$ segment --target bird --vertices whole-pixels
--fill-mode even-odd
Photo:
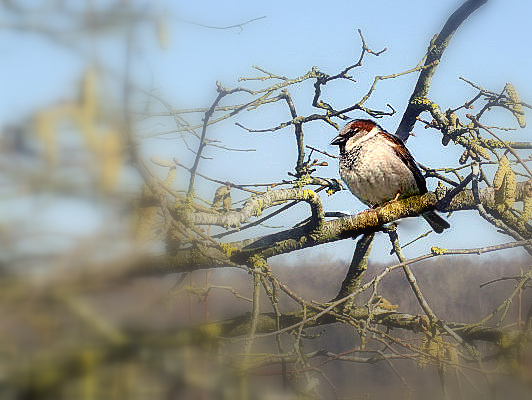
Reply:
[[[340,154],[339,170],[341,177],[353,194],[366,205],[373,208],[381,206],[389,202],[415,195],[421,195],[427,192],[426,182],[413,157],[401,140],[388,132],[371,119],[356,119],[345,124],[330,144],[339,146]],[[451,226],[433,210],[421,214],[435,232],[440,233]]]

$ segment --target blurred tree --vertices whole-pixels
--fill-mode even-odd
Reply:
[[[514,284],[497,290],[492,309],[479,308],[462,320],[441,316],[430,299],[438,295],[443,303],[450,301],[451,293],[425,292],[409,265],[450,255],[478,255],[521,246],[532,255],[532,181],[530,143],[506,140],[510,129],[491,125],[499,116],[492,111],[500,108],[514,116],[521,129],[526,125],[525,110],[532,106],[522,101],[510,82],[496,92],[464,79],[476,92],[472,98],[459,100],[456,107],[444,111],[428,94],[433,76],[455,31],[485,0],[467,0],[449,18],[438,35],[433,38],[420,64],[406,71],[374,78],[372,86],[347,108],[336,107],[334,99],[324,99],[322,91],[330,82],[353,84],[349,72],[363,68],[367,57],[383,54],[371,48],[360,31],[361,51],[358,61],[331,75],[315,68],[292,79],[255,66],[258,76],[239,78],[242,86],[228,87],[217,83],[217,96],[207,108],[176,109],[160,95],[137,85],[132,68],[136,33],[144,25],[153,26],[163,50],[170,45],[165,16],[151,14],[133,1],[81,6],[54,0],[43,6],[24,6],[12,1],[2,2],[8,15],[3,28],[40,34],[54,43],[89,55],[80,83],[70,99],[42,107],[20,123],[3,127],[1,150],[5,159],[0,175],[10,186],[3,195],[4,209],[17,206],[21,192],[35,201],[37,215],[45,193],[58,202],[72,195],[98,202],[106,219],[105,230],[67,249],[60,243],[40,242],[37,249],[26,250],[32,235],[50,235],[36,230],[34,220],[2,222],[2,268],[0,312],[3,317],[0,390],[5,398],[200,398],[204,399],[345,398],[364,397],[368,386],[378,397],[392,386],[378,384],[382,376],[395,376],[408,397],[481,398],[503,394],[529,395],[532,310],[529,299],[531,271],[529,258],[519,275],[497,277],[486,285],[509,281]],[[336,177],[317,174],[337,157],[305,143],[305,128],[314,121],[326,122],[333,133],[354,109],[376,119],[397,113],[391,105],[371,109],[367,104],[380,81],[420,73],[395,135],[406,142],[416,122],[441,134],[443,147],[452,144],[463,147],[463,155],[451,165],[436,169],[420,165],[426,177],[438,179],[438,190],[388,204],[354,216],[325,210],[321,193],[333,196],[344,188]],[[271,132],[293,128],[296,150],[290,178],[268,183],[244,183],[212,178],[202,168],[206,147],[239,152],[208,134],[229,118],[247,132]],[[471,210],[513,240],[481,248],[449,249],[433,247],[430,253],[406,260],[394,221],[430,210],[453,212]],[[351,238],[358,238],[349,270],[330,301],[321,302],[323,276],[316,283],[302,273],[286,284],[269,266],[272,257]],[[177,126],[155,135],[173,134],[192,155],[191,162],[152,155],[149,163],[143,155],[148,137],[143,126],[169,116]],[[260,112],[273,103],[286,106],[291,118],[267,129],[252,129],[238,119],[243,111]],[[368,274],[368,257],[376,233],[387,235],[398,263]],[[118,35],[126,45],[124,70],[118,73],[99,56],[97,39],[110,40]],[[403,269],[410,289],[396,301],[386,299],[385,282],[401,285],[392,271]],[[144,298],[138,282],[169,275],[174,281],[150,281],[157,293],[165,293],[154,305]],[[272,218],[298,219],[293,226],[271,233],[256,229]],[[351,371],[335,364],[355,364],[366,381],[358,386],[351,381]],[[312,98],[294,98],[288,90],[312,84]],[[189,21],[206,29],[242,29],[253,20],[232,26],[216,27]],[[295,104],[310,102],[316,113],[300,115]],[[295,206],[306,202],[311,216],[299,216]],[[165,305],[179,308],[168,322]],[[441,389],[436,396],[428,382],[440,383]],[[232,270],[252,275],[248,283]],[[34,24],[34,17],[41,14],[53,15]],[[317,292],[292,289],[305,284]],[[407,307],[408,298],[414,298],[419,306]],[[226,240],[229,235],[239,235],[241,239]],[[192,273],[206,269],[205,277]]]

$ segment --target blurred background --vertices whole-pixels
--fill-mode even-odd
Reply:
[[[138,207],[146,197],[140,160],[178,191],[187,189],[187,169],[166,165],[175,158],[189,168],[194,161],[203,114],[216,97],[216,81],[230,88],[242,85],[258,89],[264,86],[261,70],[292,78],[303,76],[315,66],[332,75],[357,61],[361,49],[360,28],[369,47],[376,51],[387,49],[380,57],[366,56],[362,69],[354,70],[353,81],[327,85],[325,96],[339,109],[350,106],[367,92],[375,76],[407,71],[422,59],[430,39],[462,1],[448,0],[428,3],[422,0],[365,2],[339,1],[329,5],[315,1],[224,2],[205,0],[186,2],[136,0],[1,0],[0,5],[2,95],[0,106],[0,394],[1,398],[164,399],[236,398],[224,362],[213,363],[213,349],[183,345],[181,327],[239,314],[249,309],[249,278],[245,272],[199,272],[187,277],[187,286],[177,286],[176,277],[125,279],[120,273],[146,254],[163,254],[166,244],[145,226],[160,216],[156,207]],[[525,101],[532,96],[530,41],[532,30],[529,20],[532,4],[524,0],[493,0],[470,17],[458,32],[440,64],[430,94],[444,109],[458,106],[475,94],[475,90],[457,78],[462,76],[498,93],[511,81]],[[245,111],[212,126],[200,171],[215,180],[242,183],[278,182],[288,178],[297,158],[292,130],[252,133],[237,126],[234,121],[253,129],[271,128],[291,118],[285,104],[274,103]],[[518,276],[528,266],[524,251],[514,248],[472,263],[462,258],[433,263],[419,274],[434,305],[447,318],[465,321],[488,312],[506,297],[512,283],[487,292],[478,285],[504,275]],[[335,295],[353,252],[353,241],[347,240],[271,259],[272,269],[301,294],[323,302]],[[488,223],[465,212],[448,217],[452,227],[441,236],[429,235],[406,249],[407,257],[425,253],[432,247],[475,247],[510,241]],[[333,368],[334,384],[344,392],[381,394],[402,383],[379,364],[368,371],[355,366]],[[395,131],[418,75],[414,73],[379,83],[367,106],[385,110],[388,103],[398,112],[379,121],[384,128]],[[436,168],[454,164],[463,149],[449,145],[439,152],[440,137],[418,126],[408,144],[419,163]],[[307,208],[298,205],[294,211],[257,228],[230,236],[233,241],[290,226],[307,217]],[[333,154],[335,149],[328,145],[336,130],[321,120],[305,126],[306,144]],[[412,298],[401,294],[409,287],[399,276],[387,282],[383,293],[404,312],[420,312]],[[290,89],[300,116],[317,112],[312,106],[313,86],[310,80]],[[345,191],[323,199],[326,210],[360,211],[365,207]],[[356,345],[358,339],[332,325],[325,343],[336,351]],[[378,237],[370,261],[374,273],[393,261],[385,238]],[[404,243],[427,230],[416,218],[399,223]],[[197,181],[197,195],[211,200],[219,183],[204,178]],[[318,156],[329,164],[319,169],[320,175],[338,178],[336,160]],[[422,392],[425,372],[405,369]],[[497,125],[518,126],[510,113],[497,115]],[[530,137],[526,130],[512,132],[512,140],[523,141]],[[261,394],[280,399],[281,385]],[[248,197],[248,193],[233,196],[235,206]],[[461,279],[436,275],[443,268]],[[205,278],[219,286],[205,291]],[[270,387],[264,376],[256,388]],[[246,94],[239,94],[233,102],[245,102]],[[513,307],[508,318],[516,317],[519,310]],[[376,389],[375,379],[385,382]]]

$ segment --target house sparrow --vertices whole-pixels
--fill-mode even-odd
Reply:
[[[376,207],[397,199],[426,193],[427,189],[425,179],[418,168],[414,159],[401,140],[387,132],[372,120],[366,119],[358,119],[348,123],[340,130],[339,135],[330,143],[340,147],[340,174],[352,193],[365,204],[371,207]],[[421,214],[436,233],[440,233],[451,225],[433,211]]]

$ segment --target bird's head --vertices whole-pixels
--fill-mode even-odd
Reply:
[[[360,142],[382,130],[382,129],[378,124],[371,120],[367,119],[357,119],[349,122],[340,130],[338,136],[334,138],[331,142],[332,145],[337,145],[341,147],[351,147]]]

